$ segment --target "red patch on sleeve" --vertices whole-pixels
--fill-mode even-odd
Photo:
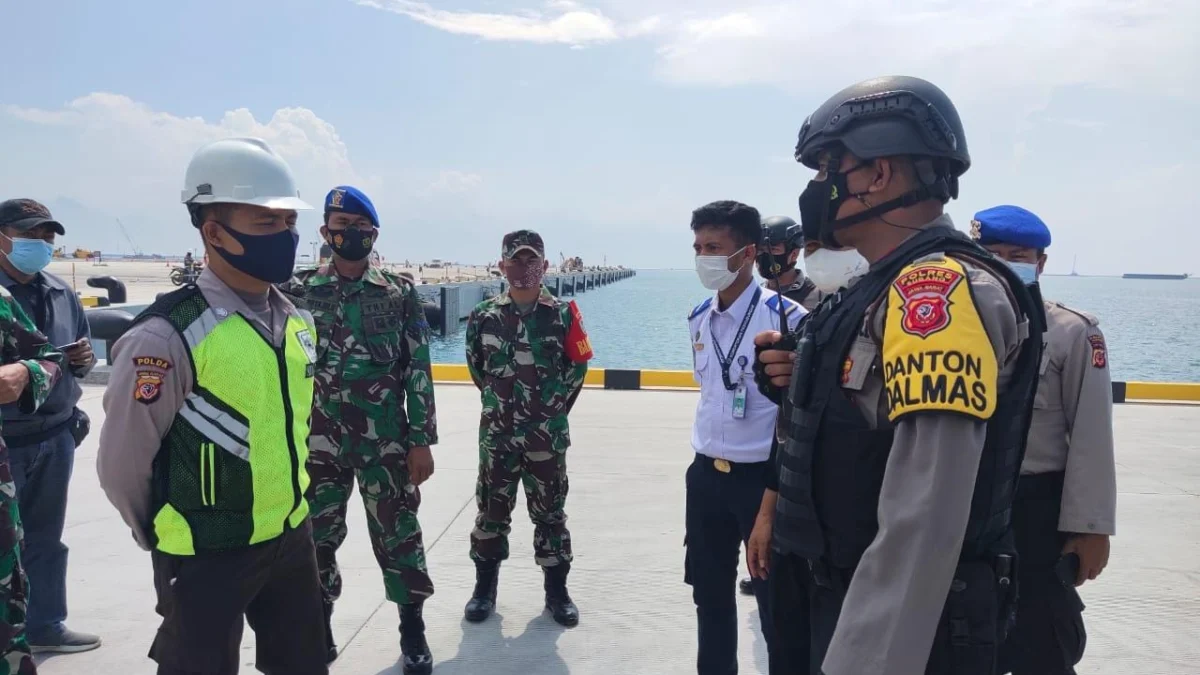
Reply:
[[[583,325],[581,314],[575,302],[571,300],[569,307],[572,318],[572,323],[567,335],[567,355],[573,363],[583,363],[589,361],[594,355],[589,338]]]
[[[1092,355],[1091,360],[1093,368],[1104,369],[1107,365],[1107,356],[1106,345],[1103,337],[1099,335],[1092,335],[1087,337],[1092,349]]]
[[[163,378],[161,373],[150,371],[139,371],[138,375],[134,388],[134,400],[147,405],[152,403],[160,398]]]
[[[926,338],[946,328],[951,322],[949,310],[951,304],[949,298],[952,292],[963,279],[963,275],[954,270],[940,267],[925,267],[912,270],[902,275],[893,282],[893,286],[903,300],[901,326],[904,331],[915,336]]]

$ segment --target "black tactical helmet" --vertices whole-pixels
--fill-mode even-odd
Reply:
[[[802,246],[802,235],[800,225],[792,218],[785,216],[772,216],[762,220],[763,243],[765,247],[770,247],[781,243],[785,244],[785,253]]]
[[[805,120],[800,130],[795,152],[795,159],[813,170],[819,169],[818,156],[822,150],[840,145],[856,156],[865,159],[902,155],[932,158],[934,173],[946,183],[947,198],[956,198],[958,191],[957,178],[968,170],[970,162],[965,135],[958,113],[947,95],[932,83],[915,77],[889,76],[864,81],[846,88],[829,99]]]

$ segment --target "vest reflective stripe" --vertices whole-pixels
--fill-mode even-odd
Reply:
[[[308,324],[296,315],[288,318],[282,347],[275,349],[243,316],[209,308],[198,291],[170,294],[146,312],[168,318],[175,325],[189,351],[194,374],[193,391],[184,401],[156,459],[154,531],[158,550],[177,555],[242,547],[277,538],[289,527],[299,527],[309,512],[303,495],[310,482],[305,467],[313,387],[312,337]]]
[[[185,398],[184,406],[178,414],[214,443],[244,461],[250,461],[250,451],[249,446],[250,432],[248,427],[228,413],[221,411],[202,397],[192,393]]]

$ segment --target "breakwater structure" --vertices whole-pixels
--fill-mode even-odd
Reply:
[[[506,291],[507,283],[503,278],[497,278],[457,283],[419,284],[416,288],[430,326],[443,336],[458,332],[462,323],[478,303]],[[92,277],[87,280],[88,286],[106,291],[107,295],[91,299],[85,312],[92,330],[94,347],[98,359],[104,361],[106,354],[106,343],[118,338],[132,318],[150,305],[126,303],[126,290],[122,282],[111,277]],[[635,276],[635,270],[617,268],[546,275],[543,284],[557,297],[574,296]]]

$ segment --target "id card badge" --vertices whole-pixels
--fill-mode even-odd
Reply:
[[[732,406],[733,419],[743,419],[745,415],[746,401],[746,390],[744,378],[740,378],[736,388]]]

